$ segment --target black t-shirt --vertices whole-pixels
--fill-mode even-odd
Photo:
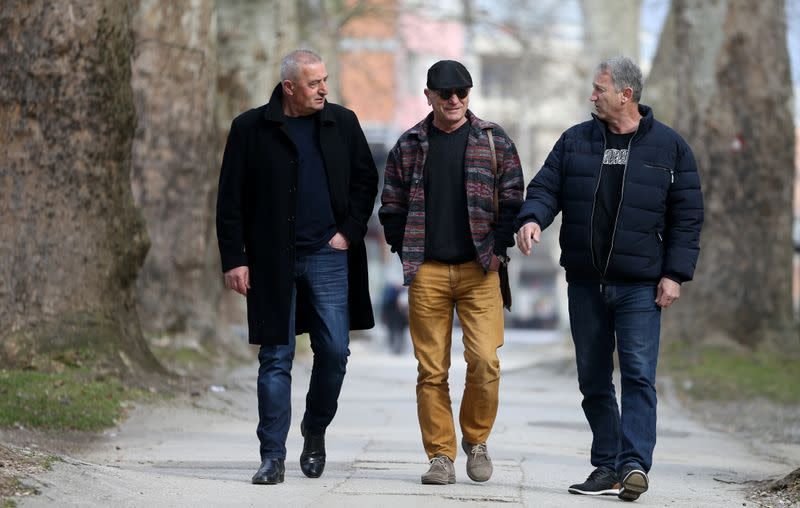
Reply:
[[[331,204],[330,194],[325,167],[320,147],[317,123],[317,114],[298,117],[287,117],[286,127],[292,140],[297,147],[299,158],[297,181],[297,206],[294,216],[289,218],[295,220],[295,246],[298,255],[310,254],[316,251],[333,237],[337,230]]]
[[[429,132],[429,147],[424,168],[424,183],[426,216],[425,233],[425,258],[449,264],[462,263],[476,259],[476,251],[472,241],[467,204],[464,170],[464,158],[470,127],[469,121],[453,132],[447,133],[431,125]]]
[[[592,223],[593,233],[592,241],[595,266],[603,273],[605,271],[610,252],[614,227],[620,202],[623,182],[624,171],[627,164],[629,144],[634,133],[622,134],[615,134],[606,127],[606,140],[599,185],[597,191]]]

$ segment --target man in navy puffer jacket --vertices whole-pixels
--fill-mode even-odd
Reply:
[[[656,404],[655,375],[658,356],[661,312],[679,298],[681,284],[692,279],[699,252],[699,240],[703,217],[703,203],[698,172],[692,150],[676,132],[654,119],[652,109],[639,103],[642,90],[642,71],[628,58],[617,57],[602,62],[597,68],[590,99],[596,108],[592,120],[574,126],[563,133],[538,173],[528,185],[526,200],[518,217],[518,248],[526,255],[560,211],[563,215],[560,235],[561,263],[566,270],[571,331],[575,345],[579,385],[583,398],[582,406],[593,433],[590,461],[595,468],[584,483],[569,486],[570,493],[591,495],[614,494],[625,500],[635,500],[648,489],[648,478],[656,436]],[[621,410],[617,405],[612,377],[615,344],[618,351],[622,387]]]

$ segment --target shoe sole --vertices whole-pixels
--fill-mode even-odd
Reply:
[[[318,473],[320,474],[313,475],[315,474],[310,474],[304,471],[302,471],[304,475],[308,478],[313,478],[311,479],[319,478],[322,476],[322,472]]]
[[[620,489],[608,489],[600,491],[586,491],[571,487],[568,490],[569,493],[579,495],[597,496],[602,495],[620,495]]]
[[[274,481],[262,481],[252,480],[252,484],[261,485],[273,485],[284,482],[284,474],[282,474]]]
[[[433,479],[429,479],[421,478],[421,483],[429,485],[440,485],[455,484],[455,476],[451,476],[446,480]]]
[[[479,482],[480,483],[488,481],[491,477],[491,472],[490,475],[484,478],[479,478],[474,476],[468,471],[467,470],[467,474],[470,479],[475,482]]]
[[[635,470],[628,473],[628,474],[622,481],[622,485],[617,498],[627,501],[633,501],[639,498],[640,495],[647,491],[649,487],[647,477],[642,471]]]

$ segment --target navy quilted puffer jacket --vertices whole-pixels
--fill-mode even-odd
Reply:
[[[695,159],[689,146],[675,131],[654,119],[651,108],[639,104],[642,119],[632,139],[624,174],[620,206],[614,227],[611,251],[607,266],[595,266],[592,253],[592,218],[605,145],[605,124],[598,118],[576,125],[564,132],[548,156],[542,168],[528,185],[526,199],[518,217],[518,225],[535,221],[544,230],[559,212],[563,213],[560,236],[561,260],[569,282],[640,283],[656,283],[664,276],[679,282],[691,281],[699,253],[699,241],[703,218],[703,200]]]

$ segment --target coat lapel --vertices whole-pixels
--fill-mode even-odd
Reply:
[[[341,147],[338,138],[336,130],[336,121],[330,110],[327,102],[319,116],[319,131],[320,147],[328,176],[329,185],[338,178],[339,174],[335,174],[340,170],[334,162],[336,160],[341,160],[337,155]]]
[[[319,133],[320,147],[325,167],[329,189],[331,193],[331,199],[335,215],[343,201],[341,183],[347,181],[343,173],[346,169],[341,162],[349,159],[341,152],[343,148],[340,136],[338,135],[336,119],[327,103],[319,115]]]

